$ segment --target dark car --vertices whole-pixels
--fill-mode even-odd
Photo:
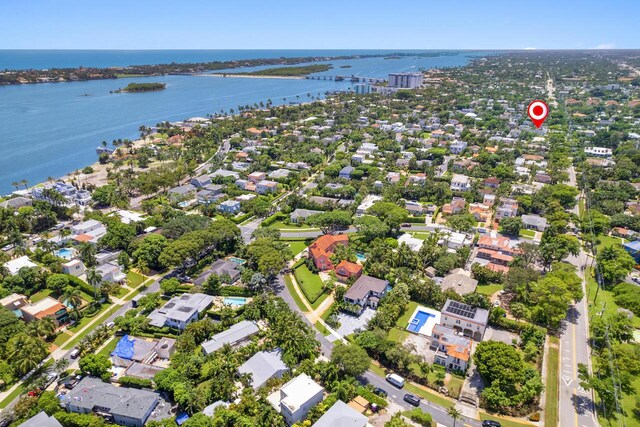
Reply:
[[[401,227],[411,227],[411,224],[409,223],[403,223],[402,222]]]
[[[501,425],[498,421],[490,420],[484,420],[482,423],[482,427],[501,427]]]
[[[405,394],[403,398],[403,400],[416,407],[420,405],[420,398],[414,395],[410,394]]]
[[[387,393],[385,390],[379,387],[375,387],[373,390],[373,392],[377,395],[384,397],[387,397],[388,394]]]

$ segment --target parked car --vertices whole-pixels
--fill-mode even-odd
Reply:
[[[409,223],[403,223],[402,222],[401,227],[411,227],[411,224]]]
[[[70,353],[70,357],[71,359],[75,359],[79,357],[80,355],[80,350],[76,348]]]
[[[112,321],[108,323],[107,322],[106,326],[108,329],[112,329],[115,325],[116,324]]]
[[[410,394],[405,394],[403,398],[403,400],[414,406],[418,407],[420,404],[420,398],[414,395]]]
[[[402,388],[404,386],[405,382],[404,378],[396,374],[391,373],[386,376],[386,380],[393,385],[398,388]]]
[[[484,420],[482,423],[482,427],[501,427],[501,425],[498,421],[490,420]]]
[[[379,387],[375,387],[373,390],[373,392],[377,395],[384,397],[387,397],[388,393],[383,389]]]

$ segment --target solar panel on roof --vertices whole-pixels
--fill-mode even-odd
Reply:
[[[448,311],[451,313],[460,316],[472,319],[475,317],[476,312],[476,308],[472,307],[471,306],[454,301],[449,301]]]

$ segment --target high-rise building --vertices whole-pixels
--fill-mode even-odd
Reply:
[[[423,81],[423,73],[390,73],[389,76],[389,87],[402,88],[413,89],[422,85]]]

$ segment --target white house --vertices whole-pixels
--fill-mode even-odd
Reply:
[[[4,267],[6,267],[10,275],[16,275],[19,271],[19,270],[23,268],[27,268],[38,267],[37,264],[33,263],[26,255],[15,259],[8,261],[4,263]]]
[[[301,374],[287,383],[279,390],[269,396],[268,400],[274,407],[284,418],[289,426],[305,419],[310,409],[315,406],[323,400],[324,389],[309,377],[305,374]]]
[[[477,307],[472,306],[448,299],[445,304],[441,312],[441,317],[440,324],[454,329],[457,334],[461,332],[464,336],[469,337],[477,341],[481,341],[487,327],[489,314],[487,310]]]
[[[471,180],[468,176],[464,175],[454,174],[451,181],[450,188],[453,191],[466,191],[471,189]]]

